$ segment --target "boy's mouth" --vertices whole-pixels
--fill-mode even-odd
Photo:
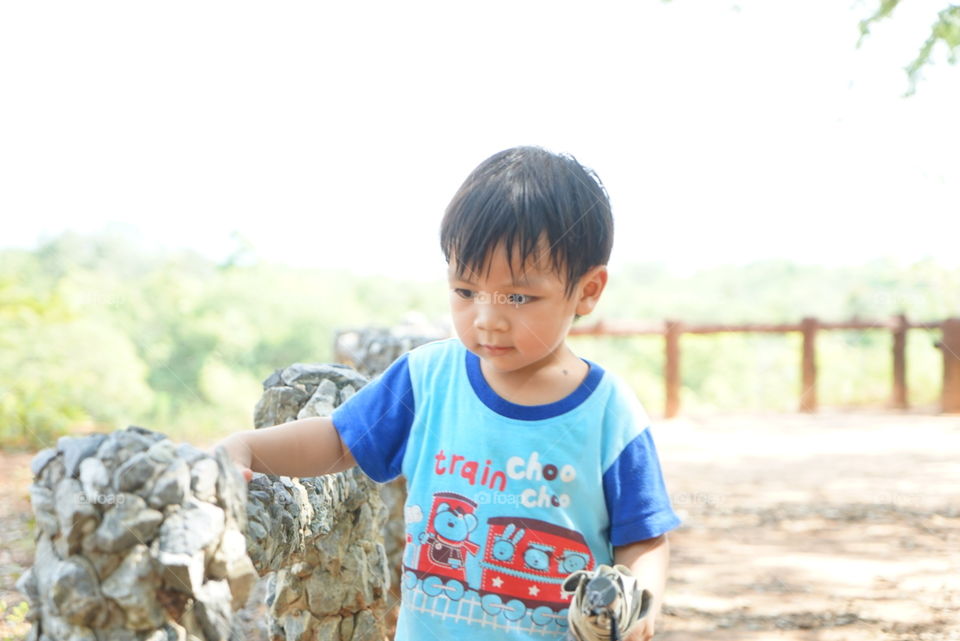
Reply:
[[[509,347],[499,346],[483,345],[483,344],[479,346],[481,349],[491,355],[499,355],[507,352],[513,348]]]

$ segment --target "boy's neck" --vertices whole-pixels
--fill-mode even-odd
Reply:
[[[589,371],[589,366],[572,352],[564,342],[550,357],[527,368],[511,372],[497,371],[481,358],[480,365],[484,378],[493,391],[506,401],[521,405],[542,405],[562,400],[576,390],[586,377]]]

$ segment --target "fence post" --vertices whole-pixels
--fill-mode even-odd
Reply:
[[[680,337],[682,330],[682,324],[678,321],[665,320],[665,384],[666,388],[665,411],[665,418],[672,418],[679,414],[680,404]]]
[[[908,409],[908,398],[906,376],[906,341],[909,324],[905,315],[901,314],[895,317],[892,333],[893,341],[892,349],[893,363],[893,384],[892,407],[896,409]]]
[[[816,369],[816,336],[819,323],[816,318],[806,317],[801,321],[801,330],[803,335],[802,356],[802,386],[800,402],[800,412],[811,413],[817,411]]]
[[[942,326],[942,337],[940,345],[943,355],[943,364],[942,411],[946,413],[953,413],[960,412],[960,318],[950,318],[943,321]]]

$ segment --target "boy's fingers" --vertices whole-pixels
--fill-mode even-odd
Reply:
[[[239,466],[244,478],[247,482],[251,481],[253,474],[252,469],[245,467]]]

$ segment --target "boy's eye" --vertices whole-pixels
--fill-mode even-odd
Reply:
[[[474,293],[472,290],[461,288],[455,288],[454,291],[459,297],[468,300],[472,298]]]
[[[508,303],[515,305],[523,305],[528,303],[533,300],[531,296],[524,294],[508,294]]]

